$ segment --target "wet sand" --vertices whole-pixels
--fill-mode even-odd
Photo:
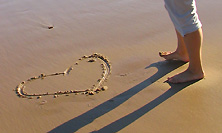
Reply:
[[[203,64],[206,75],[205,79],[198,81],[175,85],[164,83],[167,78],[186,69],[188,65],[180,62],[167,62],[158,56],[159,51],[176,49],[176,37],[173,26],[165,9],[163,1],[146,0],[138,1],[102,1],[98,0],[86,1],[33,1],[24,0],[20,1],[8,1],[2,0],[0,4],[0,84],[0,128],[2,133],[26,132],[131,132],[221,132],[222,114],[221,81],[220,83],[222,62],[220,58],[221,43],[222,18],[218,17],[221,13],[220,6],[222,2],[217,0],[210,4],[207,0],[197,1],[199,15],[203,25],[204,36],[203,53]],[[19,83],[32,77],[44,73],[48,74],[63,71],[84,55],[90,55],[94,53],[101,53],[110,59],[112,66],[112,73],[108,81],[104,83],[109,89],[93,95],[78,95],[72,94],[55,98],[51,96],[43,96],[37,99],[18,98],[14,90]],[[42,81],[30,83],[26,90],[32,93],[54,92],[58,90],[75,89],[84,90],[90,87],[102,74],[99,64],[90,66],[85,63],[68,76],[54,81]]]

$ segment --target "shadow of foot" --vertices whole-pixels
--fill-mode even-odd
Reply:
[[[171,88],[161,95],[149,103],[135,111],[124,117],[123,117],[116,121],[108,125],[97,131],[93,131],[95,132],[102,133],[110,133],[117,132],[131,124],[138,119],[156,107],[174,95],[182,90],[188,86],[189,86],[200,80],[195,80],[197,81],[191,81],[186,83],[180,84],[168,84],[172,87]]]
[[[124,92],[110,99],[105,102],[86,112],[76,117],[49,131],[49,133],[71,132],[75,132],[81,128],[89,124],[99,117],[111,111],[116,108],[120,105],[139,92],[150,85],[154,82],[161,78],[165,75],[179,67],[185,64],[184,62],[174,61],[168,62],[170,61],[163,61],[155,63],[154,63],[145,68],[146,69],[153,67],[156,67],[158,70],[154,75]],[[146,106],[134,114],[130,115],[125,118],[121,119],[115,123],[113,123],[109,125],[103,129],[100,130],[103,131],[107,131],[112,127],[120,127],[115,130],[118,131],[130,123],[139,117],[135,117],[138,114],[136,113],[140,113],[140,117],[143,113],[141,112],[147,112],[162,102],[170,96],[172,96],[172,93],[175,94],[175,92],[178,92],[178,89],[170,89],[166,94],[157,99],[155,102],[151,102],[148,106],[150,106],[148,110]],[[129,122],[124,122],[126,123],[121,126],[117,126],[116,124],[118,124],[127,119],[129,119]],[[134,117],[136,118],[134,118],[134,119],[130,117]]]

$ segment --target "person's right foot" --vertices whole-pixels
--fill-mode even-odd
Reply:
[[[167,60],[179,60],[185,62],[189,62],[189,58],[188,55],[184,55],[180,54],[177,52],[159,52],[159,56],[162,57]]]
[[[202,70],[198,72],[193,73],[193,71],[192,73],[189,69],[185,71],[172,77],[169,77],[167,81],[170,83],[178,84],[179,83],[183,83],[195,80],[199,80],[204,78],[204,72]]]

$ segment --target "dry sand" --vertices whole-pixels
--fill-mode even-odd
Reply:
[[[221,37],[222,24],[221,11],[221,0],[216,0],[210,3],[206,0],[198,1],[198,12],[203,24],[204,35],[203,54],[203,64],[206,74],[206,78],[197,82],[175,85],[163,83],[168,77],[185,70],[188,64],[183,64],[179,62],[166,62],[157,55],[160,50],[174,50],[176,46],[176,40],[173,26],[163,5],[163,1],[149,0],[135,1],[117,0],[111,1],[93,0],[89,1],[81,0],[74,1],[70,0],[63,1],[45,0],[32,1],[28,0],[14,1],[0,0],[0,7],[0,108],[0,133],[7,133],[64,132],[142,132],[205,132],[222,132],[222,122],[221,71],[222,63],[220,55],[222,38]],[[63,71],[81,56],[91,54],[95,52],[101,53],[107,56],[112,62],[112,75],[106,83],[108,90],[92,96],[80,95],[61,96],[55,99],[51,96],[47,96],[40,99],[24,99],[17,97],[13,89],[21,82],[33,76],[37,76],[41,73],[50,73]],[[53,81],[46,83],[49,88],[41,88],[41,82],[26,89],[32,92],[38,91],[42,92],[68,88],[84,89],[91,86],[91,82],[98,78],[101,72],[99,68],[83,65],[78,71],[70,75],[69,82],[61,80]]]

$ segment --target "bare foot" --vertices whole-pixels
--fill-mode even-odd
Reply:
[[[194,73],[187,69],[187,70],[172,77],[168,78],[168,82],[176,84],[179,83],[183,83],[196,80],[203,79],[204,77],[204,73],[205,72],[201,71],[197,73]]]
[[[159,52],[159,56],[165,58],[167,60],[179,60],[185,62],[189,62],[189,58],[188,55],[182,54],[178,53],[180,52],[174,51],[176,52]]]

